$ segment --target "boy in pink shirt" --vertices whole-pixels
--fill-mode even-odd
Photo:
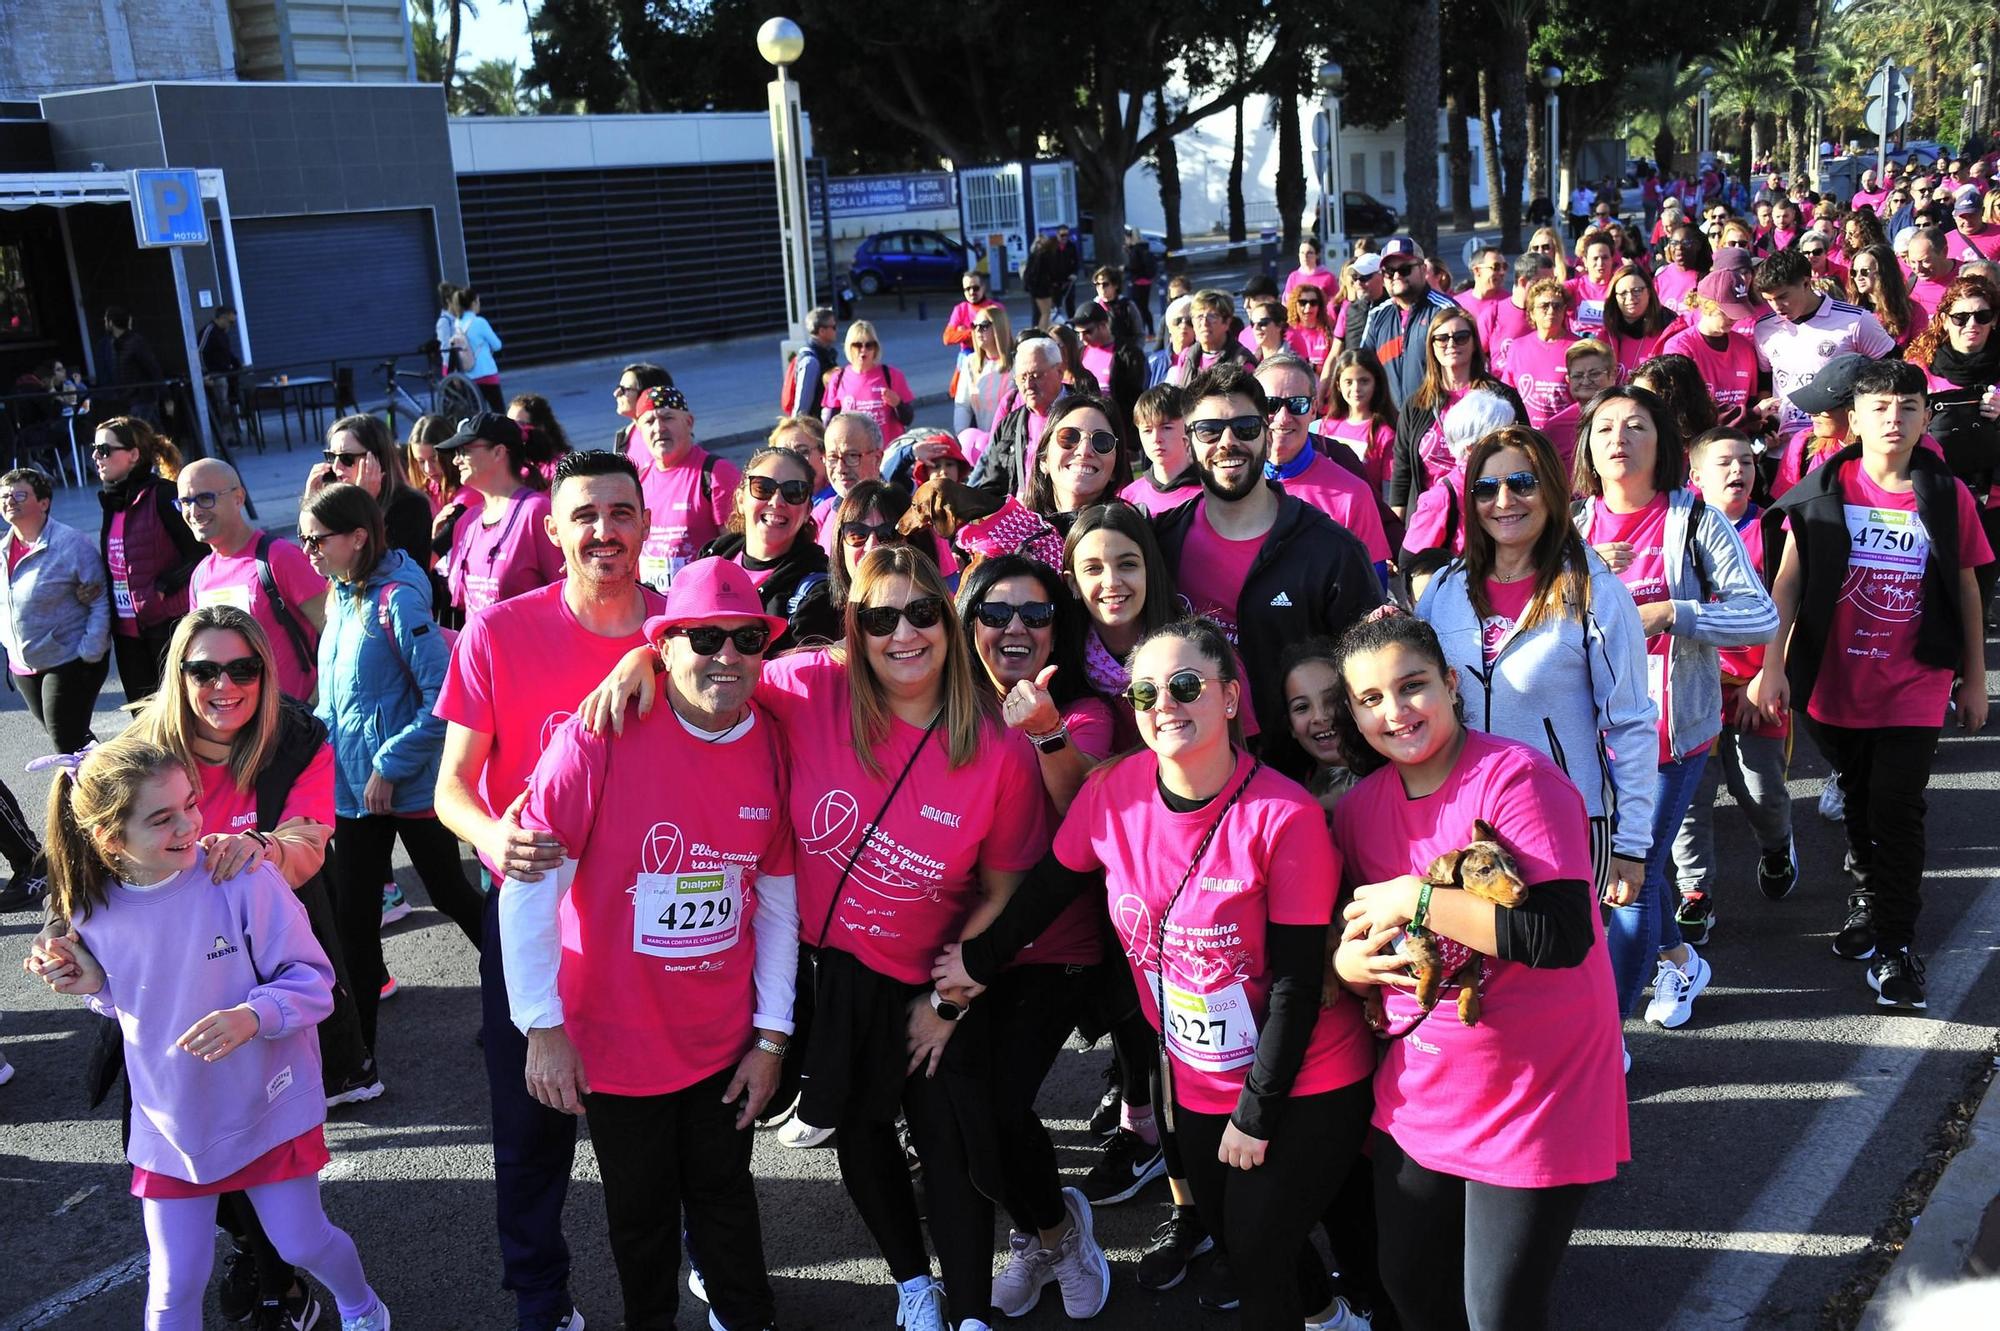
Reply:
[[[640,555],[640,581],[658,590],[665,591],[677,572],[722,532],[729,518],[741,472],[734,464],[706,452],[694,442],[695,417],[679,389],[668,387],[649,390],[642,396],[636,420],[648,448],[648,461],[640,467],[640,481],[651,525]]]

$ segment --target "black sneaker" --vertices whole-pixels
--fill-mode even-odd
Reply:
[[[1157,1143],[1149,1145],[1135,1132],[1119,1128],[1104,1147],[1096,1164],[1091,1168],[1080,1187],[1084,1197],[1094,1206],[1118,1204],[1132,1199],[1150,1182],[1166,1175],[1163,1146]]]
[[[1136,1278],[1140,1286],[1156,1291],[1164,1291],[1175,1287],[1185,1278],[1190,1263],[1197,1257],[1213,1249],[1215,1240],[1207,1233],[1195,1207],[1174,1205],[1171,1209],[1169,1218],[1156,1228],[1137,1265]]]
[[[1241,1306],[1226,1255],[1218,1252],[1200,1279],[1196,1297],[1197,1305],[1207,1312],[1234,1312]]]
[[[1918,955],[1907,948],[1885,948],[1866,971],[1866,982],[1877,995],[1878,1006],[1906,1009],[1922,1010],[1927,1008],[1924,967]]]
[[[1874,913],[1874,894],[1869,891],[1856,891],[1848,894],[1848,910],[1844,923],[1836,935],[1832,947],[1836,955],[1848,960],[1868,960],[1876,954],[1876,931]]]
[[[26,873],[16,873],[0,891],[0,914],[29,910],[37,908],[47,888],[46,878]]]
[[[1684,942],[1698,946],[1706,945],[1718,920],[1713,897],[1705,892],[1697,890],[1683,893],[1676,914],[1676,921],[1680,928]]]
[[[1760,889],[1767,900],[1776,901],[1785,899],[1794,889],[1799,879],[1795,848],[1789,844],[1785,847],[1763,851],[1758,868],[1758,881]]]
[[[234,1325],[248,1321],[258,1306],[258,1283],[255,1257],[250,1251],[233,1246],[224,1259],[223,1271],[218,1293],[219,1309],[224,1319]]]
[[[1109,1138],[1119,1129],[1122,1111],[1122,1093],[1115,1057],[1105,1070],[1106,1089],[1088,1122],[1088,1130],[1091,1135],[1102,1138]]]
[[[256,1331],[311,1331],[320,1324],[322,1313],[322,1305],[310,1289],[302,1288],[300,1293],[277,1302],[266,1302],[257,1309]]]

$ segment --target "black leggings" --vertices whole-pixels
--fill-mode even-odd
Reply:
[[[1372,1137],[1382,1281],[1407,1331],[1541,1331],[1548,1323],[1550,1293],[1589,1185],[1577,1184],[1535,1189],[1494,1186],[1432,1171],[1411,1160],[1385,1132]]]
[[[924,1172],[928,1224],[946,1291],[949,1326],[968,1318],[997,1321],[991,1302],[994,1204],[973,1182],[966,1145],[942,1073],[935,1079],[918,1073],[905,1079],[902,1105]],[[836,1152],[844,1185],[897,1282],[931,1272],[911,1178],[893,1123],[850,1113],[837,1125]]]
[[[389,880],[394,842],[399,835],[435,906],[454,920],[477,950],[483,934],[483,897],[464,877],[457,838],[433,816],[372,815],[358,818],[336,817],[334,853],[334,903],[340,940],[360,1017],[362,1036],[371,1054],[376,1048],[376,1028],[380,989],[386,979],[380,938],[382,887]]]
[[[0,779],[0,853],[17,874],[29,876],[46,876],[46,867],[35,825],[29,821],[11,790]]]
[[[160,686],[163,659],[177,621],[141,628],[138,636],[125,636],[116,631],[116,623],[112,637],[112,652],[127,703],[149,698]]]
[[[1193,1112],[1177,1102],[1173,1107],[1178,1150],[1204,1226],[1220,1239],[1229,1256],[1230,1273],[1241,1302],[1240,1325],[1247,1331],[1296,1331],[1306,1316],[1303,1291],[1316,1282],[1324,1286],[1325,1272],[1309,1236],[1340,1188],[1348,1170],[1357,1163],[1372,1111],[1372,1084],[1366,1078],[1343,1088],[1290,1098],[1261,1165],[1246,1171],[1225,1166],[1217,1156],[1229,1116]]]
[[[58,753],[74,753],[93,737],[91,725],[95,704],[110,669],[110,653],[93,662],[77,658],[51,669],[24,676],[13,676],[31,715],[47,731]]]
[[[1028,964],[1005,972],[982,999],[994,1016],[991,1062],[991,1100],[1001,1184],[996,1201],[1008,1214],[1013,1229],[1029,1234],[1059,1226],[1066,1217],[1054,1146],[1034,1104],[1040,1088],[1075,1023],[1075,1015],[1085,975],[1082,967]]]
[[[1142,1012],[1136,1009],[1113,1026],[1110,1034],[1123,1103],[1137,1111],[1152,1107],[1154,1071],[1159,1052],[1159,1037]]]

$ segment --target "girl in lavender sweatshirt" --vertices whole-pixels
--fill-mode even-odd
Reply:
[[[389,1331],[390,1314],[369,1286],[351,1238],[329,1222],[320,1204],[317,1174],[328,1160],[315,1025],[331,1011],[332,969],[291,889],[268,866],[220,883],[210,876],[200,844],[201,818],[190,772],[166,750],[130,734],[87,753],[74,772],[60,771],[50,796],[47,837],[52,895],[61,932],[36,945],[28,966],[58,991],[87,997],[92,1009],[121,1023],[133,1101],[129,1154],[151,1253],[146,1318],[147,1331],[199,1331],[213,1254],[217,1194],[245,1190],[281,1256],[317,1276],[336,1296],[343,1331]]]

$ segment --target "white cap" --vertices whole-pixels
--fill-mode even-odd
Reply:
[[[1351,265],[1356,275],[1364,279],[1375,275],[1379,272],[1381,265],[1381,259],[1378,254],[1372,252],[1359,255],[1353,260]]]

